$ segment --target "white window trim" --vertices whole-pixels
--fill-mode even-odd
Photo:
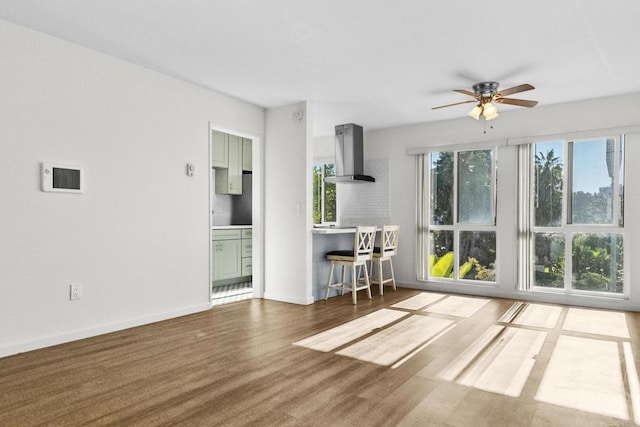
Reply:
[[[462,146],[455,147],[447,146],[439,146],[429,147],[428,151],[421,153],[418,157],[418,186],[419,198],[423,202],[418,204],[418,228],[423,231],[419,234],[418,243],[418,280],[439,283],[455,283],[469,285],[497,287],[500,282],[500,269],[499,242],[497,220],[497,180],[498,146],[503,144],[481,147],[477,146],[471,147],[466,144]],[[454,152],[453,170],[454,182],[458,181],[458,153],[469,151],[492,150],[491,178],[493,183],[492,188],[492,213],[493,223],[481,224],[462,224],[458,222],[458,185],[453,186],[453,225],[432,225],[430,217],[430,191],[431,187],[430,158],[431,153],[438,152]],[[496,257],[494,267],[495,281],[488,281],[464,279],[458,278],[460,263],[458,257],[454,256],[454,278],[432,277],[428,268],[429,246],[429,231],[453,231],[453,254],[459,254],[459,233],[466,231],[485,231],[494,232],[496,236]]]
[[[580,138],[561,137],[555,136],[554,141],[562,140],[565,155],[563,171],[563,192],[562,225],[554,227],[534,227],[534,195],[533,186],[535,182],[533,162],[535,143],[525,144],[520,144],[519,157],[519,202],[518,229],[520,238],[518,264],[519,289],[536,293],[559,294],[580,297],[594,297],[616,299],[630,299],[629,271],[628,234],[624,226],[618,225],[620,214],[620,149],[625,139],[625,134],[615,135],[595,131],[592,135],[580,133]],[[608,138],[615,139],[614,162],[614,172],[612,224],[572,224],[567,222],[568,195],[571,187],[573,160],[571,147],[573,143]],[[622,236],[624,244],[623,275],[623,290],[622,294],[614,293],[572,289],[572,238],[575,233],[618,234]],[[534,233],[565,234],[565,270],[563,288],[553,288],[534,285],[533,253]],[[536,143],[547,142],[538,139]]]

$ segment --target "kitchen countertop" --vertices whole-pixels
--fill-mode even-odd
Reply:
[[[356,233],[356,226],[337,226],[333,227],[329,226],[321,226],[319,227],[314,227],[312,230],[312,234],[319,234],[323,235],[330,234],[341,234]],[[379,231],[382,229],[378,225],[375,230]]]
[[[243,229],[252,228],[252,225],[224,225],[222,226],[212,226],[212,230],[221,229],[219,230],[238,229]]]
[[[356,227],[315,227],[311,230],[313,234],[337,234],[356,233]]]

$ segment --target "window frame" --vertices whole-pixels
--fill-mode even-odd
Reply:
[[[497,188],[498,146],[457,149],[442,147],[437,147],[424,153],[422,163],[421,171],[422,178],[419,187],[422,199],[421,206],[422,223],[424,224],[424,237],[420,239],[422,248],[418,251],[419,257],[418,280],[442,283],[455,283],[467,285],[480,285],[497,287],[499,282],[499,243],[497,217]],[[459,278],[460,264],[459,256],[454,256],[453,263],[454,278],[431,276],[428,259],[431,253],[430,235],[432,231],[453,231],[453,254],[460,254],[460,234],[464,232],[492,232],[495,236],[495,255],[494,267],[495,281],[490,281]],[[459,188],[459,154],[473,151],[491,151],[491,212],[490,217],[492,221],[485,223],[461,223],[458,206]],[[448,152],[453,153],[453,159],[452,212],[452,224],[432,224],[431,199],[432,201],[431,188],[432,179],[431,168],[432,163],[431,156],[435,153],[445,153]]]
[[[520,289],[533,292],[579,296],[629,299],[629,269],[627,244],[628,238],[624,225],[624,199],[620,197],[626,192],[624,174],[625,168],[625,135],[595,134],[591,136],[582,136],[578,138],[556,138],[546,141],[540,141],[520,146],[526,153],[521,152],[520,160],[521,168],[524,163],[528,172],[525,186],[528,196],[526,202],[522,196],[518,208],[526,212],[520,218],[526,218],[525,233],[519,233],[522,238],[526,238],[526,251],[520,251],[521,256],[518,261],[520,268],[525,274],[520,276],[526,280],[519,285]],[[572,217],[573,183],[574,161],[574,144],[583,142],[614,139],[613,180],[611,224],[574,224]],[[623,240],[623,288],[622,293],[575,289],[573,287],[573,238],[581,234],[619,234]],[[539,226],[535,224],[535,200],[536,170],[535,165],[536,145],[562,141],[563,155],[562,216],[559,226]],[[563,287],[558,288],[535,285],[535,235],[544,233],[562,235],[564,239],[564,264]],[[518,175],[523,179],[522,170]]]
[[[326,195],[325,186],[326,184],[324,179],[325,177],[325,166],[330,165],[336,166],[335,162],[331,161],[314,161],[313,167],[320,167],[320,211],[321,221],[316,224],[314,219],[314,225],[334,225],[338,223],[338,217],[339,219],[338,211],[339,209],[337,201],[338,186],[335,184],[336,202],[335,221],[326,221]],[[314,199],[317,197],[314,191],[313,197]],[[311,172],[315,174],[314,170]],[[315,206],[315,200],[314,201]]]

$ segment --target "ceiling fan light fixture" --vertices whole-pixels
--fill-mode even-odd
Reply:
[[[485,119],[488,120],[492,120],[496,118],[499,114],[496,109],[492,114],[484,114]]]
[[[486,127],[486,121],[490,121],[499,116],[497,105],[493,103],[497,103],[530,108],[536,106],[539,102],[531,100],[511,98],[507,98],[506,96],[535,89],[531,84],[522,84],[498,91],[499,83],[492,81],[487,81],[474,84],[472,88],[473,92],[463,89],[454,89],[454,91],[471,97],[474,99],[435,107],[431,108],[436,109],[470,103],[477,103],[468,114],[468,115],[478,121],[482,115],[485,120],[485,129]]]
[[[480,105],[476,105],[468,114],[468,115],[476,120],[479,120],[480,115],[482,112],[482,108]]]
[[[498,115],[498,111],[496,107],[489,101],[484,104],[482,114],[486,120],[491,120],[497,117]]]

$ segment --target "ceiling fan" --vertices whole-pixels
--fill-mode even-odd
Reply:
[[[438,109],[462,104],[473,103],[477,103],[475,107],[467,114],[477,120],[482,116],[487,120],[492,120],[498,116],[498,111],[494,103],[506,104],[532,108],[539,103],[538,101],[510,98],[505,98],[505,96],[530,90],[535,89],[531,84],[521,84],[498,92],[499,83],[491,81],[478,83],[472,86],[473,92],[467,90],[459,89],[453,91],[471,96],[475,99],[466,101],[434,107],[432,109]]]

